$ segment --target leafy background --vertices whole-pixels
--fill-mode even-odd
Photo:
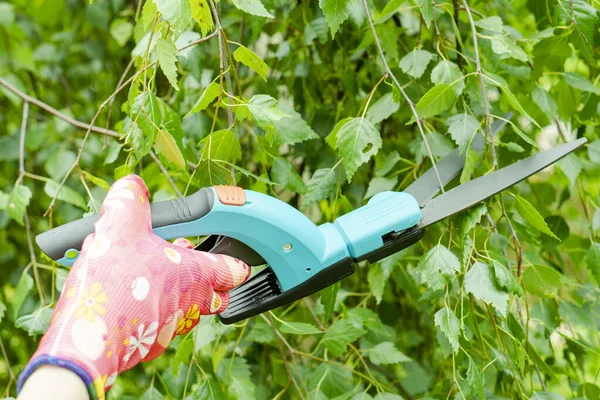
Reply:
[[[191,334],[176,339],[163,356],[122,374],[109,394],[109,399],[247,399],[252,398],[375,399],[596,399],[600,398],[600,245],[597,241],[600,226],[599,53],[599,2],[595,0],[378,1],[352,0],[291,1],[273,0],[155,0],[137,1],[18,0],[0,3],[0,300],[0,382],[5,396],[15,396],[15,380],[37,345],[68,271],[47,259],[31,241],[36,234],[97,211],[109,185],[117,178],[134,171],[144,177],[155,201],[175,198],[209,185],[229,183],[273,195],[298,207],[317,224],[333,220],[383,190],[401,190],[438,159],[457,147],[468,154],[461,182],[485,174],[545,148],[583,136],[590,140],[586,148],[465,214],[435,225],[420,243],[375,265],[361,265],[352,277],[302,301],[230,327],[206,316]],[[486,135],[487,145],[482,157],[467,148],[477,131]],[[494,137],[489,126],[507,116],[508,127]]]

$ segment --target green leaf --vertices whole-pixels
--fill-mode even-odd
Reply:
[[[333,356],[337,357],[341,355],[346,351],[347,345],[353,342],[366,333],[366,330],[357,327],[346,319],[340,319],[333,324],[327,331],[321,340],[321,343],[330,351]]]
[[[245,47],[240,45],[233,53],[233,57],[236,61],[240,62],[248,67],[258,74],[266,83],[267,80],[267,74],[269,70],[269,66],[257,55],[252,51]]]
[[[572,186],[576,184],[577,179],[583,168],[582,162],[577,155],[571,153],[566,156],[557,162],[556,164],[564,173],[568,178]]]
[[[76,154],[69,150],[60,150],[58,151],[52,152],[44,162],[44,168],[51,178],[55,180],[61,180],[65,175],[76,160]]]
[[[0,324],[4,318],[5,314],[5,313],[7,309],[6,305],[4,303],[0,302]]]
[[[468,387],[471,392],[469,398],[480,400],[484,400],[487,398],[485,394],[484,387],[484,377],[483,373],[479,370],[473,360],[469,356],[469,366],[467,371],[467,375],[466,382]]]
[[[372,124],[376,124],[388,118],[399,110],[400,105],[394,101],[392,92],[390,92],[385,94],[369,107],[366,114],[366,117]]]
[[[256,320],[249,333],[244,339],[250,342],[265,343],[275,343],[275,336],[272,328],[265,321],[261,320]]]
[[[110,185],[104,180],[93,175],[86,171],[82,170],[83,175],[91,182],[107,191],[110,189]]]
[[[158,133],[158,129],[162,124],[162,117],[160,107],[160,102],[154,93],[150,91],[145,91],[136,96],[130,110],[130,118],[137,122],[132,125],[131,129],[126,138],[126,143],[132,147],[138,159],[146,155],[150,151]]]
[[[376,365],[385,365],[394,364],[411,361],[411,359],[397,349],[395,345],[391,342],[382,342],[370,348],[363,349],[361,345],[361,351]]]
[[[318,363],[318,367],[306,369],[310,375],[307,382],[309,388],[319,388],[310,392],[306,398],[308,400],[345,399],[352,391],[354,386],[353,381],[353,376],[352,371],[347,368],[331,363]]]
[[[275,128],[277,132],[277,144],[286,144],[291,145],[313,139],[318,139],[319,135],[312,129],[299,113],[288,107],[283,106],[279,109],[289,116],[274,122]]]
[[[559,36],[552,36],[541,41],[536,44],[533,51],[534,60],[536,68],[542,68],[544,67],[551,71],[562,70],[565,61],[571,54],[571,49],[569,46],[568,36],[564,35]]]
[[[227,399],[220,386],[213,378],[209,376],[204,381],[195,393],[193,399],[196,400],[225,400]]]
[[[12,299],[12,311],[13,319],[17,319],[21,307],[28,295],[30,290],[33,288],[34,282],[33,278],[27,273],[23,273],[20,278],[15,288],[15,293]]]
[[[379,132],[370,121],[364,118],[357,117],[352,119],[344,124],[337,133],[337,139],[336,146],[341,156],[344,160],[344,164],[347,174],[348,183],[350,182],[356,171],[361,165],[365,163],[378,152],[382,145],[382,140]]]
[[[419,261],[415,271],[421,282],[425,284],[434,290],[439,290],[444,288],[445,284],[452,281],[455,277],[456,272],[460,272],[460,261],[451,251],[441,244],[438,244],[431,249]]]
[[[172,27],[172,28],[178,32],[183,32],[193,23],[189,1],[190,0],[153,0],[158,10],[162,15],[162,16]]]
[[[143,29],[146,30],[151,26],[154,20],[157,9],[155,2],[151,0],[144,1],[144,4],[141,16]]]
[[[196,183],[200,188],[218,185],[233,185],[233,176],[232,171],[221,163],[211,160],[206,160],[201,162],[196,170],[194,175],[197,181]]]
[[[522,197],[518,195],[513,195],[516,201],[516,208],[520,216],[528,222],[528,223],[541,232],[546,234],[558,240],[560,240],[549,228],[542,216],[539,213],[527,200]]]
[[[57,198],[60,200],[76,206],[86,211],[88,210],[87,204],[83,197],[77,192],[64,184],[58,193],[59,183],[52,180],[47,180],[44,188],[44,192],[51,198],[55,197],[58,194]]]
[[[442,83],[435,86],[423,95],[417,104],[416,107],[419,117],[424,118],[429,118],[439,114],[453,106],[456,100],[456,93],[450,85]]]
[[[522,115],[529,119],[531,122],[539,128],[541,128],[537,121],[530,116],[524,109],[519,102],[514,94],[504,85],[500,85],[503,94],[511,106]]]
[[[366,199],[370,198],[376,194],[385,191],[389,191],[394,189],[398,182],[397,177],[392,178],[380,177],[376,177],[371,179],[368,186],[367,191],[364,197]]]
[[[479,223],[481,219],[488,211],[487,206],[483,203],[473,208],[466,213],[463,218],[461,230],[462,234],[462,237],[464,237]]]
[[[420,78],[425,71],[434,54],[424,50],[415,49],[403,57],[400,61],[399,66],[403,72],[415,78]]]
[[[526,54],[509,36],[501,35],[494,35],[491,39],[492,49],[495,53],[503,56],[507,56],[524,62],[528,62],[528,58]]]
[[[321,291],[321,296],[320,298],[323,304],[324,310],[324,321],[327,322],[329,321],[333,312],[335,308],[338,293],[341,286],[339,280],[338,282]]]
[[[0,26],[9,27],[13,24],[15,17],[14,6],[13,4],[2,2],[4,3],[0,3]]]
[[[465,164],[462,171],[460,178],[460,183],[462,184],[470,180],[473,173],[475,169],[478,165],[481,158],[478,152],[468,147],[465,160]]]
[[[467,292],[472,294],[475,298],[491,305],[503,316],[507,316],[509,295],[499,287],[494,278],[493,273],[488,264],[480,262],[475,262],[466,274],[464,282],[465,288]]]
[[[595,140],[595,141],[588,143],[587,148],[588,156],[590,160],[591,161],[597,164],[600,163],[600,140]]]
[[[561,395],[557,393],[551,392],[535,392],[531,398],[529,399],[532,400],[565,400],[565,398]]]
[[[220,91],[220,85],[215,82],[211,82],[205,89],[200,96],[192,108],[184,117],[184,119],[195,113],[199,112],[206,109],[218,96]]]
[[[319,334],[324,333],[313,325],[308,323],[298,322],[293,322],[283,322],[281,326],[280,331],[286,333],[300,335],[308,335]]]
[[[202,37],[206,36],[208,32],[214,30],[214,24],[211,13],[209,5],[207,0],[189,0],[190,8],[192,17],[195,19],[199,26],[201,31]]]
[[[251,114],[251,118],[255,125],[261,128],[266,132],[274,135],[276,133],[276,129],[274,123],[284,118],[290,116],[277,108],[277,100],[270,96],[261,94],[259,95],[254,95],[249,101],[246,106]]]
[[[499,33],[503,32],[503,22],[501,18],[497,16],[487,17],[474,22],[476,26],[490,31]]]
[[[583,76],[577,73],[571,72],[565,72],[564,75],[565,81],[572,87],[580,90],[586,92],[594,93],[595,94],[600,95],[600,89],[596,88],[593,83]]]
[[[255,391],[256,389],[247,360],[238,355],[233,359],[233,363],[225,362],[220,363],[217,370],[220,380],[227,380],[227,389],[230,394],[239,399],[255,398]]]
[[[114,20],[111,24],[110,29],[110,33],[113,38],[121,47],[125,46],[131,37],[133,30],[133,25],[125,19],[120,18]]]
[[[161,392],[156,389],[157,388],[151,387],[145,391],[139,399],[140,400],[165,400],[165,399]]]
[[[556,297],[561,286],[561,274],[553,268],[542,265],[532,265],[525,270],[523,274],[523,283],[528,293],[542,297]]]
[[[292,191],[298,193],[304,193],[306,190],[306,186],[304,182],[293,166],[283,158],[277,157],[273,160],[273,165],[271,171],[271,177],[275,182]]]
[[[448,341],[451,345],[454,353],[458,353],[460,347],[459,338],[461,330],[461,325],[459,320],[450,307],[445,306],[445,307],[437,311],[434,317],[435,325]]]
[[[584,258],[584,260],[588,268],[594,277],[598,284],[600,281],[600,244],[593,242],[586,252]]]
[[[505,289],[509,292],[517,295],[523,297],[524,293],[521,287],[511,271],[496,260],[491,260],[494,268],[493,270],[496,281],[500,287]]]
[[[260,0],[232,0],[233,4],[239,9],[249,14],[257,16],[271,18],[275,18],[272,14],[268,12]]]
[[[22,316],[15,321],[15,325],[17,328],[21,328],[28,332],[29,336],[34,336],[45,333],[47,329],[54,310],[51,308],[43,308],[31,314]]]
[[[7,204],[6,209],[9,216],[11,218],[24,227],[24,216],[26,209],[30,202],[32,195],[31,190],[27,186],[21,185],[16,185],[13,189],[9,195]]]
[[[469,146],[469,144],[479,129],[480,123],[478,120],[471,115],[465,112],[451,116],[445,121],[452,138],[458,146],[462,154]]]
[[[156,50],[159,63],[161,69],[167,78],[169,82],[175,90],[179,90],[177,83],[177,68],[176,64],[177,60],[176,53],[177,51],[175,46],[170,40],[159,38],[156,44]]]
[[[516,134],[527,143],[534,147],[534,148],[538,148],[538,147],[537,143],[526,134],[515,124],[511,122],[510,123],[510,124]]]
[[[499,143],[506,148],[510,151],[512,152],[521,153],[525,151],[525,150],[523,147],[516,143],[512,142],[507,142],[509,143]]]
[[[334,168],[317,169],[307,184],[306,193],[301,207],[304,208],[310,204],[321,200],[327,198],[335,193],[338,181],[338,177]]]
[[[155,148],[158,154],[161,154],[168,161],[176,165],[178,168],[183,169],[186,167],[184,158],[182,153],[174,139],[172,135],[167,131],[161,128],[158,132],[155,143]]]
[[[433,69],[431,75],[431,81],[436,85],[443,84],[447,84],[451,85],[454,91],[457,96],[461,94],[465,87],[465,83],[463,79],[461,79],[463,75],[460,70],[456,64],[450,61],[446,60],[441,60]]]
[[[534,90],[532,94],[532,98],[541,110],[551,119],[556,116],[558,109],[557,103],[547,91],[538,86]]]
[[[319,0],[319,5],[322,10],[325,17],[329,26],[332,38],[333,39],[341,24],[349,17],[350,13],[349,4],[351,0]]]
[[[203,139],[200,143],[204,148],[202,156],[203,161],[211,159],[226,161],[232,163],[237,162],[242,156],[241,146],[234,132],[227,130],[220,130],[214,132]]]
[[[427,28],[429,29],[433,20],[434,16],[433,15],[433,4],[432,0],[418,0],[418,4],[420,7],[421,14],[425,23]]]

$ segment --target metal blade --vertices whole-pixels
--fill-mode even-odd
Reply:
[[[435,170],[432,167],[405,189],[404,191],[414,196],[422,209],[428,202],[438,194],[440,190],[438,180],[435,174]],[[441,181],[444,186],[461,173],[465,163],[466,151],[461,155],[458,148],[439,161],[436,165]],[[473,140],[470,148],[481,153],[485,144],[484,138],[481,134],[477,134]],[[492,135],[494,136],[506,126],[507,121],[497,119],[492,125]],[[503,117],[508,121],[512,117],[512,113],[508,113]]]
[[[423,218],[417,227],[423,228],[471,207],[521,181],[559,160],[581,146],[587,141],[584,137],[571,142],[560,145],[522,160],[492,173],[467,182],[450,190],[435,198],[422,209]]]

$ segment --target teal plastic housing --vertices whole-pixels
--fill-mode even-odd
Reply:
[[[305,281],[322,270],[345,258],[358,258],[382,246],[384,236],[392,232],[399,232],[415,225],[421,220],[421,212],[418,203],[411,195],[401,192],[385,192],[377,194],[365,205],[339,218],[333,223],[327,223],[317,226],[302,213],[290,205],[271,196],[245,189],[246,203],[240,206],[222,204],[215,193],[212,209],[207,214],[195,221],[154,228],[154,232],[165,240],[193,236],[216,235],[228,236],[243,242],[263,257],[275,273],[282,290],[286,291]],[[63,265],[72,265],[78,254],[78,250],[70,248],[58,262]]]

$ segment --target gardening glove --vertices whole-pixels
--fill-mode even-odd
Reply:
[[[225,310],[229,303],[228,291],[247,280],[251,267],[229,256],[194,251],[191,242],[180,238],[172,244],[155,235],[152,229],[148,191],[142,179],[133,174],[116,181],[110,189],[101,209],[94,233],[85,239],[79,256],[69,274],[47,331],[41,340],[39,347],[19,378],[19,390],[34,370],[44,364],[57,365],[75,372],[86,384],[91,399],[103,399],[119,373],[133,367],[141,361],[151,360],[162,354],[174,336],[185,334],[197,325],[200,315],[214,314]]]

